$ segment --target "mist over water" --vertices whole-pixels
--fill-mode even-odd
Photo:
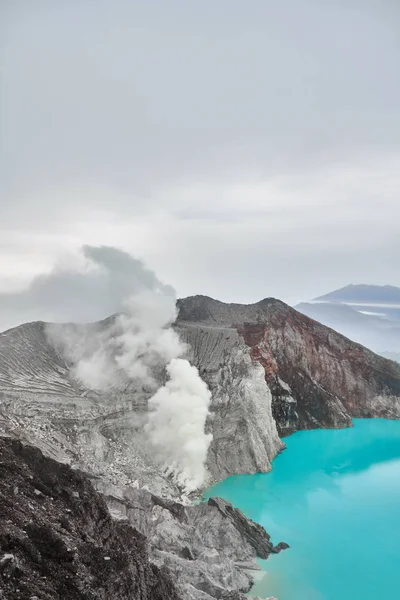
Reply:
[[[303,431],[286,438],[287,449],[274,460],[272,473],[230,477],[207,491],[206,497],[220,496],[230,501],[252,519],[262,524],[271,535],[274,543],[284,541],[290,544],[290,549],[261,563],[264,570],[250,594],[262,596],[276,595],[281,600],[368,600],[397,598],[400,587],[399,552],[400,526],[400,421],[374,420],[355,420],[352,429]]]

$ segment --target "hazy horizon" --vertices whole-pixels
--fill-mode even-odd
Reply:
[[[400,82],[397,76],[400,52],[400,5],[392,0],[339,0],[328,5],[311,0],[268,3],[256,0],[250,5],[239,0],[208,2],[114,0],[72,0],[68,2],[5,0],[0,9],[1,151],[0,294],[25,294],[32,281],[72,262],[83,245],[116,247],[140,259],[182,297],[201,293],[224,301],[252,303],[270,295],[296,305],[352,283],[400,286],[399,198],[400,184]]]
[[[180,296],[170,284],[159,280],[156,274],[144,263],[126,252],[110,246],[93,246],[87,245],[82,247],[74,254],[66,255],[63,261],[54,265],[51,271],[36,275],[25,289],[0,293],[0,331],[4,331],[24,323],[34,321],[61,322],[94,322],[125,311],[131,300],[141,295],[144,285],[158,294],[176,299]],[[343,302],[345,308],[356,314],[363,311],[359,303],[349,302],[346,293],[352,295],[359,287],[350,285],[340,290],[331,290],[332,302],[315,299],[302,299],[326,306]],[[372,299],[384,291],[400,295],[400,288],[389,286],[375,286],[361,285],[366,303],[370,292]],[[309,313],[302,308],[316,304],[307,305],[304,301],[293,306],[302,312]],[[310,315],[323,323],[325,316],[323,312],[320,318]],[[254,300],[257,302],[271,295]],[[339,331],[341,323],[337,322]],[[391,345],[384,349],[389,350]],[[368,322],[363,323],[368,327]]]

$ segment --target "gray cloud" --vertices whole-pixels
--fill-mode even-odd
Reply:
[[[36,276],[26,290],[16,293],[0,294],[0,330],[17,325],[24,321],[41,320],[60,322],[88,322],[101,319],[126,309],[125,303],[132,295],[146,291],[161,293],[165,296],[176,296],[173,287],[161,283],[153,273],[141,261],[118,249],[104,246],[97,247],[84,246],[81,250],[79,262],[72,260],[56,266],[49,273]]]
[[[314,0],[278,2],[227,0],[212,2],[105,0],[37,1],[15,0],[3,3],[0,36],[2,103],[1,107],[0,206],[0,290],[22,287],[35,275],[49,270],[60,257],[85,243],[115,245],[145,259],[164,279],[173,282],[180,295],[201,292],[229,300],[256,300],[269,294],[298,301],[347,283],[360,281],[399,284],[400,251],[397,232],[400,160],[400,82],[398,76],[400,45],[400,7],[394,0],[354,0],[325,3]]]

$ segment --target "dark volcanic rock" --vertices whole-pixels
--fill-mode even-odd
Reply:
[[[148,558],[146,538],[127,523],[116,522],[111,519],[104,500],[93,488],[89,480],[67,466],[46,458],[36,448],[24,446],[18,441],[0,437],[0,599],[5,600],[103,600],[179,600],[178,594],[167,572],[151,564]]]
[[[185,506],[174,501],[161,499],[145,490],[126,488],[122,498],[104,497],[96,491],[86,476],[45,456],[37,449],[10,438],[0,437],[0,600],[134,600],[212,600],[230,594],[240,600],[244,599],[242,592],[248,591],[253,580],[247,569],[254,569],[256,556],[264,558],[285,548],[286,544],[273,545],[263,527],[247,519],[242,513],[220,498],[212,498],[206,503]],[[119,513],[120,520],[113,520],[107,510],[106,499],[114,514]]]

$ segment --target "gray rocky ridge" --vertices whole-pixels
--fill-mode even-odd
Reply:
[[[161,569],[167,568],[178,594],[190,600],[210,600],[214,598],[240,599],[250,587],[256,557],[279,551],[283,546],[273,546],[266,532],[219,499],[191,507],[182,491],[153,460],[144,431],[150,389],[119,376],[108,392],[99,393],[86,388],[74,378],[73,363],[60,340],[86,340],[107,326],[109,320],[89,325],[48,325],[38,321],[0,333],[0,433],[39,448],[45,456],[70,465],[90,477],[93,487],[105,498],[112,515],[119,521],[128,521],[147,539],[149,561]],[[268,299],[249,306],[221,303],[206,297],[199,296],[178,301],[179,314],[174,328],[188,345],[188,358],[197,368],[213,394],[206,429],[214,435],[207,456],[208,484],[236,473],[268,472],[274,458],[285,446],[279,437],[304,428],[350,426],[352,416],[400,418],[400,365],[378,356],[276,300]],[[156,375],[162,385],[165,375],[161,368]]]

